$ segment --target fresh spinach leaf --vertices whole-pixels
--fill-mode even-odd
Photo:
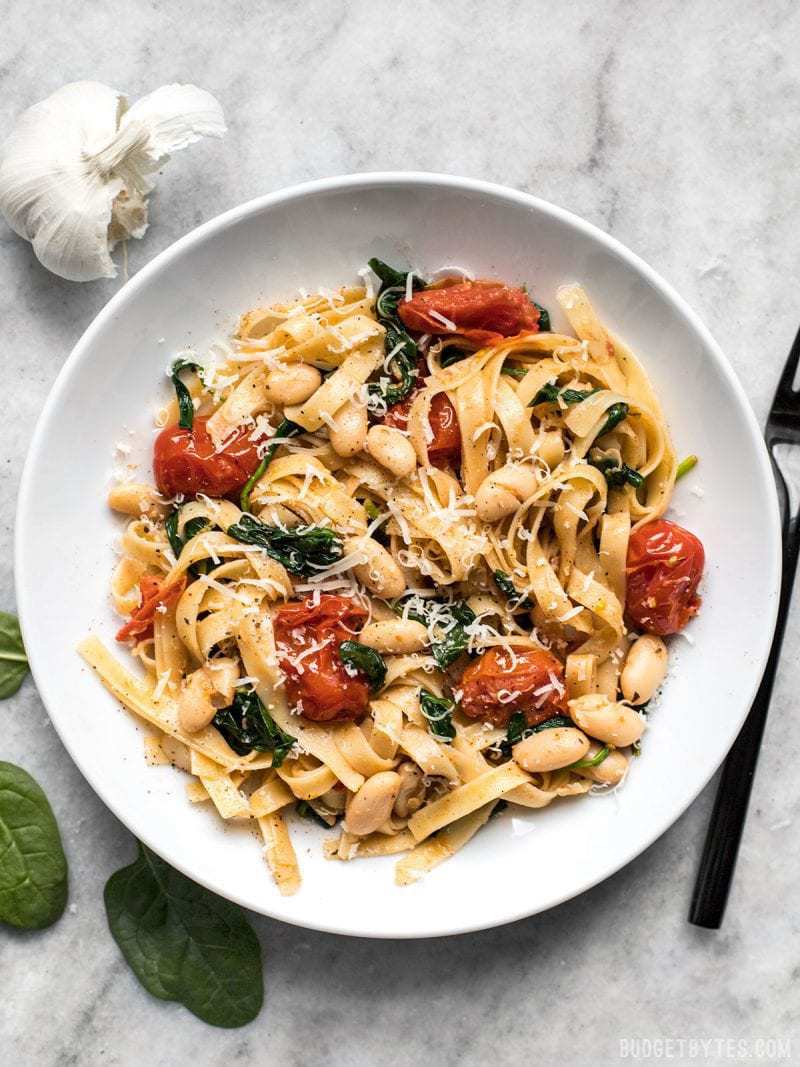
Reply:
[[[246,513],[249,509],[251,491],[263,475],[278,448],[284,439],[296,436],[305,432],[304,428],[288,419],[284,419],[277,428],[273,441],[266,450],[259,464],[242,489],[240,496],[240,509]]]
[[[106,883],[104,897],[109,928],[125,959],[144,988],[159,999],[181,1002],[190,1011],[207,1024],[227,1028],[243,1026],[255,1019],[263,1004],[263,981],[260,944],[242,909],[193,883],[139,843],[136,862],[114,873]]]
[[[171,373],[171,378],[176,392],[179,414],[178,426],[182,429],[192,429],[194,417],[194,404],[189,391],[180,378],[181,371],[190,370],[195,372],[202,381],[203,368],[194,361],[183,359],[179,359],[172,364]]]
[[[272,764],[274,768],[280,767],[295,743],[295,738],[282,731],[275,722],[254,690],[241,687],[237,691],[232,704],[216,713],[212,722],[232,749],[239,755],[247,755],[253,750],[272,753]]]
[[[302,525],[291,528],[267,525],[245,513],[237,523],[230,526],[227,531],[230,536],[243,543],[257,545],[294,575],[308,578],[328,566],[339,561],[343,557],[344,551],[341,537],[332,528]]]
[[[443,697],[437,697],[429,691],[423,688],[420,692],[420,707],[423,715],[428,723],[431,734],[440,740],[449,741],[455,738],[456,734],[455,728],[452,722],[452,713],[455,706],[453,701]]]
[[[353,640],[348,640],[340,643],[339,648],[339,656],[343,663],[362,672],[367,678],[371,692],[375,693],[383,686],[387,671],[386,663],[383,658],[377,651],[370,647]]]
[[[531,600],[526,596],[519,593],[509,575],[505,572],[501,570],[496,570],[493,574],[495,583],[500,591],[508,599],[510,608],[514,611],[531,610],[534,606]]]
[[[38,784],[26,771],[10,763],[0,761],[0,921],[26,929],[39,929],[53,924],[63,913],[67,898],[67,864],[58,827],[48,800]]]
[[[29,670],[29,666],[23,642],[18,619],[12,614],[0,611],[0,700],[8,698],[17,692]]]
[[[606,412],[606,420],[597,435],[599,437],[609,432],[628,416],[629,406],[626,402],[618,402],[610,406]]]

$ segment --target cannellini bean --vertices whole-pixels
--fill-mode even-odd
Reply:
[[[366,408],[354,401],[350,401],[338,410],[329,429],[329,437],[331,445],[337,455],[347,458],[356,454],[365,448],[367,438],[368,424]]]
[[[128,483],[115,486],[109,491],[107,502],[113,510],[133,516],[145,515],[153,520],[165,517],[169,511],[168,505],[163,502],[155,489],[148,485],[136,483]]]
[[[343,812],[345,807],[347,794],[345,790],[340,788],[332,788],[320,796],[319,799],[329,810],[336,812]]]
[[[188,733],[195,733],[202,729],[209,724],[218,710],[212,701],[214,687],[205,669],[201,668],[192,673],[187,679],[178,698],[178,719],[181,729]]]
[[[517,743],[512,750],[514,760],[524,769],[530,772],[546,772],[560,769],[583,758],[589,749],[590,741],[580,730],[569,727],[557,727],[540,731]]]
[[[372,648],[381,653],[407,654],[419,651],[426,647],[429,642],[428,630],[422,623],[409,619],[395,619],[370,623],[362,630],[358,637],[359,642]]]
[[[416,454],[410,441],[398,428],[379,425],[373,425],[368,432],[366,442],[366,449],[375,461],[387,469],[398,478],[406,477],[416,468]]]
[[[637,712],[624,703],[609,701],[607,697],[601,694],[590,694],[567,701],[571,717],[578,727],[590,736],[600,741],[622,748],[632,744],[640,738],[644,730],[645,723]]]
[[[318,369],[306,363],[296,363],[272,369],[267,378],[265,386],[265,394],[270,401],[282,406],[305,403],[322,383],[322,376]]]
[[[539,446],[535,454],[546,463],[551,469],[557,466],[564,459],[564,444],[562,434],[557,431],[549,431],[544,433],[538,438]]]
[[[535,471],[530,465],[516,464],[507,464],[487,476],[478,488],[476,495],[476,509],[480,520],[489,523],[497,522],[517,509],[520,503],[535,492],[538,482]]]
[[[624,698],[634,704],[643,704],[650,700],[664,680],[667,668],[668,653],[664,641],[656,635],[646,635],[637,639],[630,648],[620,678],[620,685]]]
[[[346,810],[343,826],[346,832],[359,836],[365,836],[377,830],[390,816],[401,785],[401,776],[393,771],[384,771],[371,776],[351,798]]]
[[[609,785],[618,785],[626,775],[629,764],[628,758],[622,753],[616,750],[611,750],[605,759],[594,767],[575,768],[575,773],[598,783]],[[601,750],[603,746],[593,741],[583,759],[589,760],[596,756]]]
[[[397,773],[401,780],[399,790],[393,806],[393,812],[400,818],[407,818],[421,806],[425,791],[423,771],[415,764],[410,762],[403,762],[397,769]]]
[[[369,590],[379,596],[388,599],[394,599],[402,595],[406,588],[405,578],[399,566],[386,549],[371,537],[363,537],[349,541],[348,550],[362,552],[366,557],[366,561],[352,568],[356,577]]]

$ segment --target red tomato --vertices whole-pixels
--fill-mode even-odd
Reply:
[[[461,708],[468,717],[490,722],[497,726],[506,726],[513,713],[523,712],[530,727],[567,711],[563,666],[555,656],[543,649],[515,649],[513,657],[506,649],[491,648],[465,669],[459,686],[462,691]],[[550,686],[545,693],[539,691]]]
[[[286,675],[286,692],[291,703],[299,708],[307,719],[316,722],[345,721],[359,719],[367,712],[369,701],[369,685],[361,675],[350,676],[338,655],[339,644],[354,637],[365,621],[367,613],[361,606],[349,598],[333,595],[322,595],[317,606],[311,599],[289,603],[277,610],[273,621],[276,643],[282,669]],[[321,642],[325,645],[300,659],[299,655]]]
[[[434,289],[422,290],[414,294],[411,300],[400,302],[398,310],[400,318],[409,329],[430,334],[460,334],[479,344],[495,344],[503,338],[525,332],[537,332],[540,313],[521,289],[511,287],[497,281],[468,281]],[[434,316],[432,311],[455,325],[455,331]]]
[[[140,580],[141,604],[132,614],[131,619],[116,633],[116,640],[122,642],[131,637],[142,639],[151,637],[153,633],[153,623],[157,607],[161,605],[170,605],[176,602],[184,590],[186,583],[186,576],[181,576],[179,580],[167,586],[163,580],[146,574]]]
[[[446,393],[437,393],[432,400],[429,415],[429,424],[433,437],[428,446],[428,455],[432,465],[441,468],[459,463],[461,453],[461,437],[456,411]],[[389,408],[383,419],[384,425],[406,429],[410,409],[416,390],[414,390],[408,397]],[[421,377],[417,379],[420,387],[423,381]]]
[[[666,635],[681,631],[698,611],[701,603],[697,590],[703,571],[705,556],[702,543],[696,536],[673,522],[661,519],[646,524],[634,532],[630,539],[627,558],[627,583],[626,606],[628,616],[637,627],[655,634]]]
[[[260,462],[257,445],[249,436],[251,430],[242,426],[225,443],[221,450],[217,452],[207,428],[207,417],[195,417],[192,429],[182,429],[176,425],[167,427],[157,436],[154,446],[153,469],[156,483],[160,492],[169,498],[178,494],[189,496],[201,493],[214,497],[225,497],[240,491]]]

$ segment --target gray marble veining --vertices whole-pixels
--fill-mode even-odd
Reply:
[[[797,153],[800,136],[800,9],[790,0],[555,2],[426,0],[412,4],[334,0],[148,3],[132,0],[74,6],[31,0],[0,5],[0,136],[17,112],[70,80],[93,77],[138,95],[171,80],[197,81],[222,99],[231,128],[225,141],[202,143],[170,161],[152,204],[152,232],[130,247],[130,273],[193,226],[254,195],[309,177],[362,170],[425,169],[483,177],[528,190],[586,216],[632,247],[677,287],[709,325],[736,369],[761,420],[800,317],[795,273],[800,212]],[[619,1060],[625,1039],[794,1039],[793,1058],[800,1059],[798,865],[800,615],[791,621],[725,929],[713,934],[688,926],[686,912],[714,786],[644,855],[604,884],[547,914],[494,931],[437,941],[382,943],[312,933],[255,917],[265,952],[267,1003],[258,1021],[242,1031],[210,1030],[178,1006],[153,1000],[138,987],[106,931],[101,895],[106,876],[132,856],[132,838],[96,798],[66,755],[30,682],[1,709],[0,755],[26,766],[46,788],[61,823],[71,866],[70,908],[58,925],[43,933],[0,932],[0,1060],[16,1065],[329,1064],[606,1064]],[[68,350],[120,282],[75,285],[47,275],[24,244],[0,224],[0,314],[5,391],[0,433],[0,607],[12,608],[11,538],[17,485],[36,416]],[[732,1059],[730,1046],[712,1045],[706,1060]],[[688,1047],[672,1046],[672,1060],[689,1061]]]

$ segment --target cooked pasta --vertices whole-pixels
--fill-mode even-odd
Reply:
[[[641,710],[663,681],[668,659],[663,637],[682,628],[697,610],[704,551],[695,536],[663,518],[676,478],[676,459],[659,401],[633,352],[600,322],[582,288],[566,285],[556,295],[571,332],[552,332],[547,313],[522,290],[501,283],[449,277],[432,284],[372,260],[377,285],[323,292],[243,314],[235,337],[202,359],[184,353],[171,370],[176,397],[158,414],[153,466],[156,486],[122,483],[111,490],[108,504],[129,517],[111,587],[114,606],[127,620],[117,635],[140,663],[134,674],[93,635],[79,649],[113,695],[147,725],[147,761],[173,764],[189,775],[187,799],[213,805],[224,820],[257,820],[268,865],[282,894],[296,891],[301,876],[286,814],[308,815],[332,829],[324,854],[335,860],[400,854],[395,881],[408,885],[463,847],[502,805],[533,808],[622,783],[645,724]]]

